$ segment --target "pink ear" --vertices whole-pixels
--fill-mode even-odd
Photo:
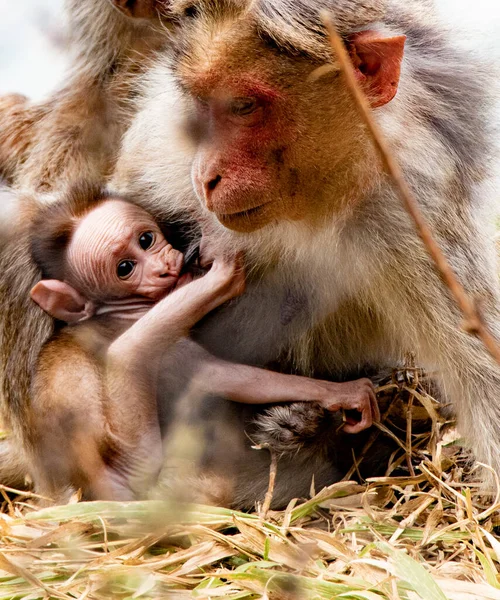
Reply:
[[[364,31],[350,36],[349,43],[350,55],[360,81],[365,87],[370,97],[372,108],[383,106],[392,100],[396,94],[398,87],[406,37],[404,35],[393,37],[384,37],[381,33],[374,31]]]
[[[80,293],[67,283],[57,280],[42,280],[33,287],[30,294],[31,298],[46,312],[53,317],[67,323],[76,323],[88,319],[94,315],[95,308],[92,302],[86,300]]]

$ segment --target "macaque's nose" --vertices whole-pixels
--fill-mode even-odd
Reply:
[[[211,196],[221,181],[222,179],[221,175],[217,174],[216,176],[212,178],[207,180],[204,184],[204,190],[207,208],[211,211],[213,208],[211,200]]]

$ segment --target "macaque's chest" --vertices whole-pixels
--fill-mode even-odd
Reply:
[[[324,269],[322,277],[314,278],[307,272],[302,278],[297,270],[294,277],[284,276],[279,272],[270,273],[257,282],[249,283],[243,296],[223,307],[205,319],[194,333],[194,337],[209,351],[224,359],[260,366],[264,366],[278,362],[287,370],[305,371],[318,369],[323,371],[326,363],[338,362],[343,350],[347,351],[345,335],[337,335],[338,321],[349,321],[349,312],[360,313],[353,308],[357,301],[349,286],[343,284],[333,269]],[[353,304],[351,308],[346,310],[346,304]],[[352,358],[353,364],[359,360]],[[341,329],[350,329],[342,325]]]

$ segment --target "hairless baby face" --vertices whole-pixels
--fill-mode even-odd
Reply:
[[[66,256],[69,267],[68,281],[88,298],[103,301],[124,298],[130,296],[138,296],[157,301],[175,288],[178,283],[184,255],[169,244],[151,215],[139,207],[119,199],[111,199],[104,202],[81,219],[68,247]]]

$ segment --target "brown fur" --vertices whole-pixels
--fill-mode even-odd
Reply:
[[[0,174],[13,185],[48,191],[76,178],[99,183],[112,170],[117,147],[130,118],[130,100],[134,97],[137,77],[150,63],[155,53],[165,45],[168,37],[165,4],[155,1],[151,19],[135,19],[120,12],[110,0],[95,0],[83,3],[73,0],[67,4],[72,57],[71,68],[64,87],[47,101],[35,105],[20,97],[14,103],[12,95],[0,100]],[[146,0],[138,4],[154,3]]]
[[[15,172],[26,159],[32,140],[32,130],[34,125],[47,110],[46,106],[28,108],[29,101],[24,96],[16,95],[0,96],[0,112],[2,123],[0,130],[0,176],[11,183]]]
[[[42,350],[32,385],[32,405],[29,414],[30,421],[26,428],[30,462],[30,471],[35,480],[37,490],[43,495],[55,501],[65,501],[78,488],[86,490],[87,498],[112,498],[111,490],[106,487],[106,466],[103,460],[105,440],[109,438],[103,413],[102,399],[104,395],[102,380],[101,365],[81,344],[75,344],[73,335],[67,330],[56,335]],[[64,367],[61,368],[61,356],[64,356]]]
[[[168,38],[164,4],[156,1],[154,17],[147,19],[133,19],[120,12],[110,0],[94,0],[90,3],[71,0],[66,3],[69,20],[71,51],[71,67],[63,87],[46,101],[34,105],[21,96],[11,95],[0,98],[0,178],[12,186],[30,191],[45,192],[61,191],[76,180],[101,183],[112,170],[120,140],[130,120],[132,100],[135,96],[137,79],[150,64],[156,52],[162,49]],[[17,439],[24,439],[28,432],[31,377],[40,349],[53,333],[53,320],[30,301],[29,290],[42,276],[30,257],[30,243],[27,229],[22,225],[14,240],[1,234],[3,250],[1,259],[3,274],[0,284],[0,298],[4,306],[1,331],[2,397],[4,422],[12,428]],[[52,201],[53,195],[43,197],[37,194],[37,200],[21,201],[29,206],[24,217],[26,225],[34,204]],[[16,460],[11,471],[26,473],[26,464]],[[11,289],[17,289],[19,293],[13,296]],[[21,456],[19,447],[14,455]],[[12,483],[19,483],[19,476]]]

